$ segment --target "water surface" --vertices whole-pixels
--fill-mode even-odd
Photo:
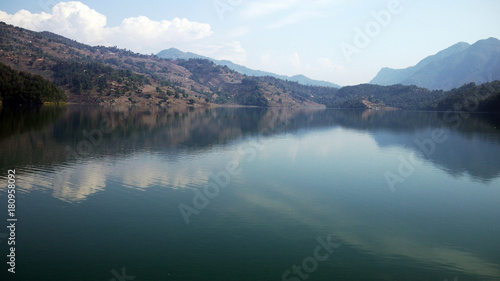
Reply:
[[[65,108],[47,108],[34,112],[1,111],[0,156],[0,204],[4,225],[7,218],[7,169],[17,169],[17,185],[16,280],[120,280],[165,280],[454,280],[500,280],[500,131],[497,117],[486,115],[459,115],[455,122],[445,122],[444,113],[394,111],[308,110],[241,108],[182,110],[101,109],[77,106]],[[8,254],[6,241],[2,238],[1,251],[4,257]],[[329,241],[337,246],[332,251],[323,245]],[[7,276],[7,265],[3,263],[1,276]]]

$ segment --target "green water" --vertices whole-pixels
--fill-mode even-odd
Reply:
[[[1,280],[402,280],[500,280],[500,127],[497,117],[479,114],[447,116],[443,113],[237,108],[182,110],[101,109],[75,106],[61,109],[47,108],[34,112],[0,111],[0,208],[1,212],[0,251],[2,257]],[[7,216],[7,171],[16,169],[16,274],[8,273]]]

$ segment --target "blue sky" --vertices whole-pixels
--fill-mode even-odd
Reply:
[[[3,0],[0,4],[0,20],[36,31],[48,30],[91,45],[113,45],[142,53],[156,53],[167,48],[174,47],[219,59],[228,59],[252,68],[288,75],[303,74],[311,78],[333,82],[342,85],[351,85],[369,82],[382,67],[402,68],[414,65],[422,59],[458,42],[472,43],[491,37],[500,38],[500,0],[479,0],[475,1],[455,0],[430,1],[426,0],[209,0],[157,1],[108,1],[84,0],[73,2],[60,2],[56,0]]]

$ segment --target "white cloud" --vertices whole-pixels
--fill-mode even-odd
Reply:
[[[243,47],[242,47],[240,42],[234,41],[235,42],[222,43],[206,46],[204,53],[208,56],[216,59],[223,60],[228,60],[238,64],[242,64],[246,63],[247,54]]]
[[[344,66],[345,65],[333,63],[329,58],[318,58],[317,61],[321,69],[327,71],[331,71],[338,74],[340,73],[344,73],[347,71],[346,70]]]
[[[289,61],[293,68],[298,71],[301,67],[301,61],[298,53],[296,52],[295,52],[289,57]]]
[[[25,10],[21,10],[15,14],[11,15],[4,13],[0,14],[0,20],[18,26],[37,31],[49,31],[81,41],[85,43],[103,43],[103,36],[105,31],[106,21],[106,17],[80,2],[60,2],[52,8],[52,14],[43,12],[39,14],[33,14]]]
[[[0,21],[2,21],[30,29],[35,29],[39,24],[41,22],[51,18],[51,15],[44,12],[37,14],[32,14],[28,11],[23,9],[19,11],[14,15],[10,15],[0,10]]]
[[[241,42],[237,41],[225,41],[224,39],[216,38],[212,38],[204,40],[195,43],[183,44],[179,44],[175,47],[185,52],[190,52],[211,58],[219,60],[228,60],[235,63],[240,64],[245,64],[247,61],[247,54],[246,50],[242,47]]]
[[[162,49],[166,46],[195,41],[213,35],[209,24],[193,22],[186,19],[175,18],[170,21],[165,20],[159,21],[153,21],[143,15],[138,17],[128,18],[124,19],[120,26],[112,28],[109,35],[107,36],[114,45],[125,46],[133,50],[153,49],[157,46]]]
[[[43,12],[38,14],[33,14],[23,9],[13,15],[0,11],[0,21],[36,31],[50,31],[90,45],[116,45],[124,48],[128,48],[138,52],[155,49],[156,45],[159,51],[163,46],[170,45],[180,42],[192,42],[212,35],[210,24],[194,22],[185,19],[175,18],[171,20],[154,21],[144,16],[125,18],[118,27],[106,27],[106,16],[80,2],[60,2],[54,6],[51,14]]]
[[[349,75],[349,71],[354,71],[352,70],[347,70],[345,66],[332,60],[329,58],[320,57],[315,59],[310,60],[305,63],[307,67],[303,68],[303,70],[306,70],[304,74],[309,77],[313,79],[322,80],[332,82],[337,84],[344,78]]]

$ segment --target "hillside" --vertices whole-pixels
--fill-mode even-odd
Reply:
[[[480,84],[500,79],[500,40],[493,38],[481,40],[472,45],[463,42],[454,45],[432,56],[427,57],[416,65],[408,68],[399,70],[387,68],[383,68],[369,84],[386,85],[400,84],[407,85],[415,85],[433,90],[450,90],[472,82]]]
[[[248,77],[226,67],[218,66],[207,60],[178,60],[162,59],[155,56],[139,54],[115,47],[91,47],[49,32],[34,32],[0,22],[0,61],[16,70],[38,75],[53,82],[66,92],[68,102],[75,103],[121,106],[140,105],[156,105],[173,107],[186,106],[208,106],[214,103],[225,104],[288,107],[322,107],[310,99],[298,98],[300,94],[289,92],[253,77]],[[282,82],[291,84],[293,89],[294,82]]]
[[[481,85],[467,85],[457,91],[429,90],[422,87],[403,85],[382,86],[367,84],[340,88],[310,86],[269,76],[255,77],[240,74],[226,66],[219,66],[207,59],[163,59],[153,55],[144,55],[113,47],[91,47],[49,32],[36,32],[0,23],[0,62],[25,75],[36,75],[28,80],[46,79],[57,85],[65,94],[69,103],[127,106],[135,105],[144,106],[158,105],[162,107],[202,107],[215,105],[233,105],[298,108],[304,107],[362,108],[421,110],[450,110],[457,103],[465,104],[471,96],[477,96],[481,104],[479,109],[491,112],[498,111],[498,82]],[[34,97],[35,103],[45,102],[62,95],[51,83],[53,92],[48,96],[38,96],[38,90],[20,91],[15,104],[26,95]],[[422,63],[423,69],[452,56],[466,45],[458,44],[452,49]],[[18,91],[10,91],[10,99]],[[475,45],[476,50],[484,47]]]
[[[55,85],[42,77],[38,75],[34,75],[24,72],[20,72],[16,71],[4,64],[0,63],[0,103],[9,106],[22,106],[39,105],[45,103],[58,103],[65,102],[66,98],[63,92]]]
[[[427,89],[414,86],[397,85],[385,86],[366,84],[362,84],[362,85],[343,87],[336,94],[336,99],[328,106],[340,108],[367,108],[365,100],[376,104],[380,107],[386,107],[413,110],[425,109],[442,98],[446,97],[449,93],[442,91],[431,91]]]
[[[156,55],[161,58],[172,59],[206,59],[212,61],[217,65],[226,66],[231,69],[245,75],[258,77],[267,76],[289,81],[296,82],[303,85],[328,87],[339,88],[341,87],[336,84],[324,81],[320,81],[311,79],[303,75],[296,75],[291,77],[284,75],[280,75],[273,73],[264,71],[256,70],[251,69],[241,65],[239,65],[227,60],[217,60],[189,52],[183,52],[175,48],[172,48],[161,51]]]
[[[435,90],[432,91],[427,89],[414,86],[397,85],[385,86],[366,84],[341,88],[335,95],[335,99],[329,99],[328,107],[341,108],[382,109],[395,109],[437,111],[458,111],[479,112],[500,113],[500,81],[496,81],[479,85],[474,83],[470,83],[449,91]]]
[[[456,89],[451,90],[447,96],[439,100],[436,105],[432,105],[429,109],[441,111],[451,110],[464,111],[490,112],[495,113],[500,113],[500,81],[494,81],[494,82],[477,85],[474,83],[470,83]]]

